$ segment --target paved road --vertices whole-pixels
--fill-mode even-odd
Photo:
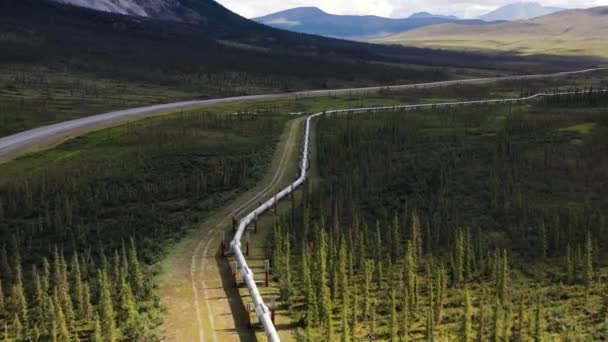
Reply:
[[[512,76],[493,78],[482,78],[402,85],[377,87],[304,91],[288,93],[244,96],[195,101],[190,101],[157,105],[111,112],[36,128],[9,136],[0,138],[0,163],[7,161],[33,150],[42,149],[53,146],[66,140],[92,131],[125,123],[130,121],[176,111],[211,106],[221,104],[293,98],[298,97],[314,97],[369,93],[384,90],[400,90],[427,87],[437,87],[461,84],[492,82],[506,80],[534,79],[559,77],[608,69],[608,68],[596,68],[583,70],[550,74],[543,74],[519,76]]]

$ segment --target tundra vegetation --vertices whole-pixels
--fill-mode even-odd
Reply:
[[[495,341],[599,341],[608,337],[608,299],[606,254],[608,246],[608,204],[606,179],[608,167],[608,94],[592,94],[588,91],[517,105],[487,105],[322,117],[315,122],[314,161],[319,170],[304,189],[301,201],[275,222],[269,253],[281,303],[296,324],[295,338],[302,341],[358,340]]]

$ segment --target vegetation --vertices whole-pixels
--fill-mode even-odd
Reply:
[[[485,25],[455,24],[445,24],[430,26],[377,39],[378,42],[425,47],[440,47],[444,48],[474,51],[486,51],[513,52],[524,55],[542,54],[580,56],[593,56],[603,58],[608,58],[605,21],[608,17],[608,7],[599,7],[583,10],[574,10],[564,11],[532,19],[497,23]]]
[[[608,150],[608,95],[582,92],[523,105],[509,106],[474,106],[321,118],[316,124],[315,150],[320,179],[308,182],[298,206],[276,225],[273,235],[273,275],[285,285],[279,288],[283,302],[301,328],[297,335],[304,340],[375,337],[381,340],[541,340],[601,340],[605,338],[607,301],[605,252],[608,241],[606,226],[608,203],[604,195]]]
[[[237,115],[224,115],[195,111],[131,124],[77,138],[51,151],[32,155],[5,165],[0,170],[0,325],[7,340],[23,341],[58,340],[130,341],[155,339],[153,329],[162,320],[162,308],[153,279],[157,269],[154,264],[163,256],[164,246],[179,239],[193,225],[215,208],[249,187],[260,177],[288,118],[271,112]]]
[[[572,59],[527,58],[446,52],[412,48],[381,46],[345,41],[276,30],[241,18],[211,0],[179,1],[199,13],[204,20],[197,25],[115,15],[39,0],[9,0],[0,3],[0,71],[0,137],[37,126],[122,108],[180,100],[287,91],[434,81],[487,73],[534,72],[579,68],[589,62]],[[487,69],[480,72],[469,69]]]

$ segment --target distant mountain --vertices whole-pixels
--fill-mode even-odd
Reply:
[[[445,48],[463,50],[490,50],[516,52],[523,54],[542,54],[608,57],[608,7],[599,7],[583,10],[566,10],[529,20],[516,21],[485,25],[444,24],[427,27],[379,39],[375,42],[423,47]]]
[[[417,12],[408,17],[410,19],[430,18],[440,18],[456,20],[460,20],[461,19],[456,16],[450,15],[449,16],[443,15],[438,15],[427,12]]]
[[[440,16],[427,13],[418,13],[408,18],[397,19],[374,16],[337,15],[329,14],[316,7],[299,7],[275,13],[254,19],[256,21],[274,27],[297,32],[349,39],[361,39],[379,37],[427,26],[445,23],[463,22],[471,25],[486,24],[480,20],[465,20],[461,21],[455,17]]]
[[[507,21],[532,19],[538,17],[558,12],[564,10],[563,8],[551,7],[547,7],[535,2],[519,2],[506,5],[477,18],[486,21],[498,21],[505,20]]]

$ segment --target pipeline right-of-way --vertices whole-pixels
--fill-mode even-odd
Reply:
[[[421,108],[434,108],[478,104],[496,104],[521,102],[543,97],[550,97],[577,94],[582,92],[559,92],[555,93],[540,93],[526,97],[505,99],[496,99],[452,102],[373,107],[333,110],[321,112],[309,115],[306,120],[300,166],[300,172],[297,180],[282,190],[243,218],[239,223],[230,247],[236,259],[239,271],[252,299],[256,314],[270,342],[279,342],[280,338],[271,317],[271,312],[265,304],[255,281],[253,272],[248,265],[241,247],[241,241],[248,225],[257,220],[259,216],[277,204],[281,200],[303,184],[306,180],[309,163],[309,151],[311,126],[312,120],[322,115],[341,114],[367,113],[387,111],[404,111]],[[607,89],[595,90],[592,93],[608,93]]]

